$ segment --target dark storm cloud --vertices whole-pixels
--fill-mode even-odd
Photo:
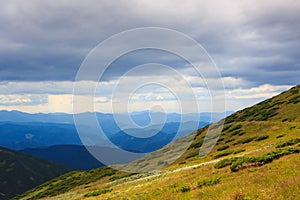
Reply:
[[[221,72],[225,76],[242,78],[251,83],[248,87],[267,83],[280,85],[285,84],[291,85],[299,83],[300,67],[300,5],[299,1],[225,1],[188,1],[183,4],[181,1],[164,1],[157,4],[150,1],[120,1],[116,2],[110,1],[31,1],[7,1],[3,3],[0,9],[0,80],[34,81],[49,80],[74,80],[77,71],[82,61],[90,50],[100,42],[113,34],[127,29],[145,26],[160,26],[174,29],[190,35],[206,48],[219,67]],[[121,73],[120,66],[125,70],[132,64],[147,62],[151,60],[146,54],[138,56],[138,62],[133,60],[137,57],[129,57],[107,72],[107,79],[115,78]],[[154,57],[163,60],[178,68],[185,66],[178,59],[168,60],[169,56]]]

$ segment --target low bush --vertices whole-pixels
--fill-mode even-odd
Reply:
[[[101,190],[96,190],[88,193],[83,196],[85,197],[89,197],[98,196],[102,194],[105,194],[112,191],[112,189],[103,189]]]
[[[292,146],[300,142],[300,138],[298,138],[289,140],[288,141],[277,145],[276,148],[281,148],[289,146]]]
[[[209,186],[214,185],[220,183],[221,179],[221,177],[218,177],[216,178],[213,177],[207,180],[203,180],[198,182],[197,184],[198,188],[202,188],[204,186]]]
[[[214,158],[218,158],[226,156],[231,154],[235,152],[232,150],[227,150],[225,151],[224,151],[214,156]]]
[[[238,136],[241,136],[245,134],[247,132],[243,131],[239,131]]]
[[[257,138],[258,137],[247,137],[249,138],[245,138],[238,141],[233,144],[234,145],[241,144],[245,144],[250,142]]]
[[[186,159],[188,159],[192,157],[198,156],[199,155],[199,151],[197,150],[195,151],[193,151],[187,154]]]
[[[222,168],[228,166],[230,166],[231,171],[234,172],[238,171],[241,169],[253,166],[257,166],[264,165],[264,164],[272,162],[274,160],[284,156],[296,153],[300,153],[300,149],[296,148],[290,148],[286,149],[278,149],[274,151],[269,152],[261,156],[253,157],[238,157],[227,159],[222,160],[216,163],[214,166],[217,169]]]
[[[242,130],[236,130],[238,131],[234,131],[231,135],[232,136],[239,135],[240,136],[245,134],[246,133]]]
[[[258,136],[255,140],[255,141],[259,141],[264,140],[269,138],[269,136],[267,135],[261,135],[263,136]]]
[[[204,141],[204,137],[201,137],[201,138],[195,141],[190,145],[189,149],[193,148],[197,148],[201,147]]]
[[[191,191],[190,190],[190,186],[185,186],[181,187],[180,191],[184,193],[185,192]]]
[[[222,146],[218,148],[217,147],[217,151],[222,151],[229,148],[229,146],[227,145],[223,146]]]
[[[235,141],[235,139],[233,137],[232,139],[226,140],[225,143],[229,143],[233,141]]]
[[[216,144],[220,144],[225,138],[220,138],[218,139]]]
[[[236,154],[246,151],[246,149],[240,148],[241,149],[234,150],[233,154]]]
[[[281,138],[285,136],[285,134],[281,134],[281,135],[276,136],[276,138]]]
[[[232,162],[230,166],[230,170],[233,172],[235,172],[239,170],[239,166],[241,166],[246,163],[251,163],[256,161],[256,158],[250,157],[242,157],[236,160],[237,161]]]
[[[283,156],[292,154],[300,152],[300,149],[294,148],[290,148],[288,149],[279,149],[275,150],[258,157],[241,157],[239,158],[231,164],[230,168],[232,172],[235,172],[240,170],[249,166],[258,166],[263,165],[267,163],[269,163],[276,159],[278,159]],[[248,165],[248,166],[246,165],[247,163]]]
[[[223,128],[222,132],[224,132],[230,128],[231,128],[231,124],[227,124],[229,125],[225,125]]]
[[[288,100],[287,104],[296,104],[300,102],[300,95],[298,95]]]
[[[231,132],[242,128],[242,126],[243,125],[239,124],[235,126],[230,129],[229,131],[231,131]]]
[[[235,158],[224,159],[218,162],[213,166],[217,169],[218,169],[231,165],[232,163],[238,159],[238,158],[235,157]]]

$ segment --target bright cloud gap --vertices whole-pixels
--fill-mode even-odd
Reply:
[[[0,109],[5,110],[18,110],[33,113],[41,112],[45,113],[54,112],[61,112],[72,113],[72,94],[74,82],[70,81],[45,81],[41,82],[0,82]],[[111,92],[116,85],[118,81],[99,82],[103,86],[101,91],[96,91],[94,99],[95,107],[94,111],[101,112],[112,112],[112,100],[118,103],[118,107],[127,108],[128,104],[131,111],[136,111],[149,110],[157,105],[161,105],[165,108],[167,112],[176,112],[178,107],[176,99],[171,93],[164,88],[155,87],[145,88],[135,93],[129,101],[122,99],[112,99]],[[290,85],[272,85],[266,84],[255,87],[248,88],[247,81],[230,77],[224,77],[226,104],[226,110],[230,110],[234,111],[256,103],[264,99],[269,98],[293,86]],[[208,89],[201,84],[195,84],[192,88],[197,100],[199,107],[202,112],[211,111],[211,98]],[[83,88],[88,87],[92,83],[88,81],[81,82]],[[216,94],[222,93],[222,88],[215,87]],[[192,82],[197,80],[195,77],[185,77]],[[134,77],[130,77],[128,83],[134,84]],[[86,98],[84,92],[81,98]],[[193,107],[188,110],[193,113]],[[84,110],[83,108],[82,112],[94,110]],[[121,113],[127,110],[120,110]]]

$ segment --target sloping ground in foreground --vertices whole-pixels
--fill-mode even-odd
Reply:
[[[35,187],[40,184],[56,177],[71,170],[67,167],[51,162],[47,161],[31,156],[4,148],[0,147],[0,199],[9,199],[24,192],[25,191]]]

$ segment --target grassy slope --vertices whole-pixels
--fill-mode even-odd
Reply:
[[[60,175],[69,171],[69,168],[61,165],[30,156],[4,148],[0,148],[0,193],[1,191],[0,199],[8,199],[36,186],[44,182]]]
[[[257,157],[277,149],[276,146],[292,139],[300,138],[300,85],[284,93],[238,112],[226,118],[223,131],[217,144],[209,155],[203,158],[198,158],[199,147],[201,143],[201,138],[205,135],[207,127],[195,132],[196,136],[190,148],[176,162],[160,171],[145,174],[131,175],[119,172],[109,173],[87,184],[83,181],[75,182],[76,178],[80,181],[82,176],[88,176],[88,172],[81,172],[80,176],[75,173],[59,178],[23,195],[24,199],[47,196],[44,191],[52,184],[50,188],[56,188],[50,196],[62,199],[75,199],[88,198],[92,198],[129,199],[196,199],[200,198],[207,199],[295,199],[300,196],[300,185],[299,154],[286,155],[267,164],[263,162],[262,166],[254,167],[260,163],[245,164],[244,169],[232,173],[229,167],[217,169],[213,165],[219,160],[236,156]],[[176,144],[172,144],[134,163],[132,167],[147,167],[168,159],[162,156],[165,148],[175,149],[180,148],[180,141]],[[72,181],[68,183],[68,189],[61,192],[62,185],[68,177]],[[299,149],[299,143],[289,145]],[[99,169],[95,174],[102,173],[105,169]],[[189,140],[193,137],[187,137],[180,140]]]

